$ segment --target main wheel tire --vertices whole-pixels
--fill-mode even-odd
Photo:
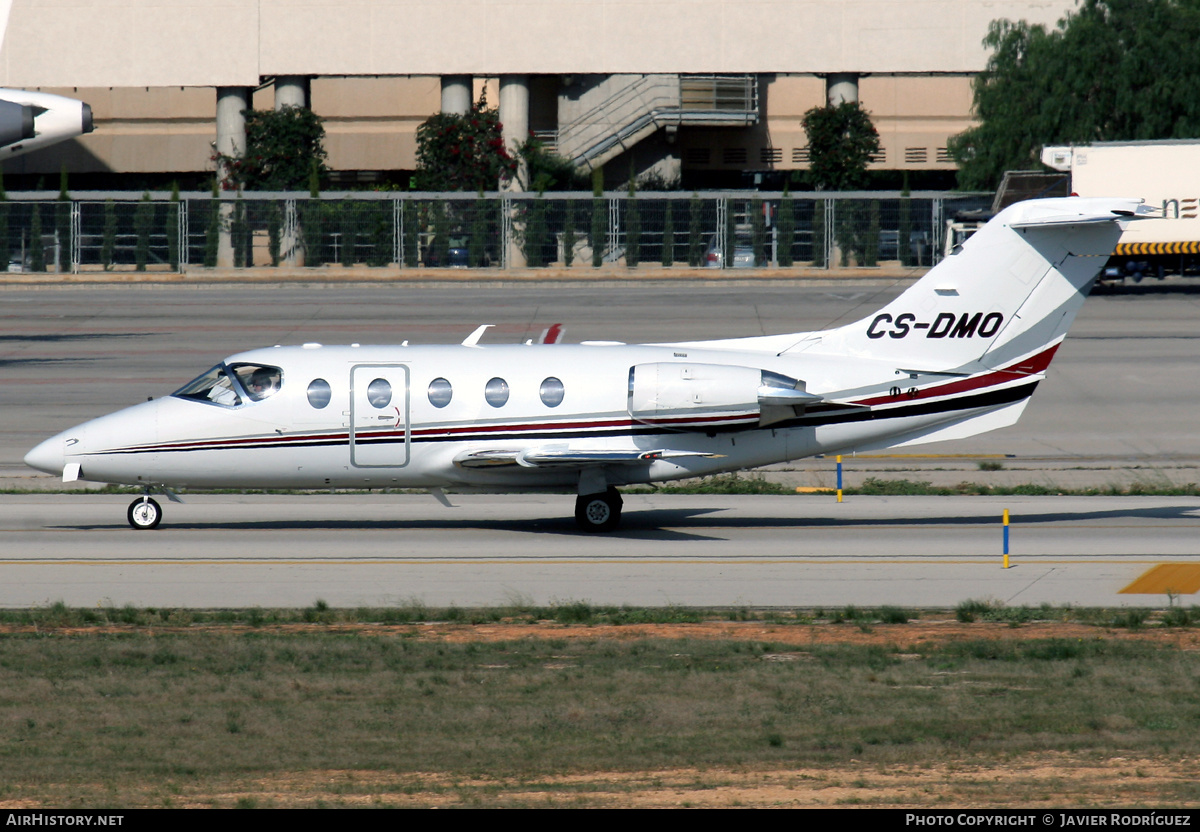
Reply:
[[[581,496],[577,498],[575,515],[577,524],[582,530],[590,532],[608,532],[614,530],[619,525],[623,503],[620,493],[614,488],[609,488],[606,492]]]
[[[160,505],[153,499],[147,497],[137,499],[130,504],[127,514],[128,521],[132,528],[139,530],[148,530],[156,528],[162,520],[162,511]]]

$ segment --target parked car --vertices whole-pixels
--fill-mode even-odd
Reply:
[[[432,243],[425,248],[422,260],[426,267],[468,268],[470,264],[469,250],[466,239],[462,237],[452,237],[449,242],[446,264],[438,262],[437,247]]]
[[[755,258],[753,248],[748,242],[736,241],[734,249],[733,260],[730,268],[755,268]],[[722,249],[715,233],[710,239],[709,244],[704,256],[704,268],[722,268],[725,266]]]

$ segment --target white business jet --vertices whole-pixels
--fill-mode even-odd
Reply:
[[[485,326],[456,346],[304,346],[257,349],[232,355],[171,394],[74,427],[38,445],[24,459],[32,467],[64,478],[142,486],[146,493],[129,506],[128,520],[135,529],[155,528],[163,513],[151,494],[182,488],[427,488],[444,501],[442,489],[577,490],[576,519],[585,531],[609,531],[618,525],[623,501],[615,486],[675,480],[760,466],[817,454],[845,453],[965,437],[1015,423],[1039,382],[1126,221],[1151,213],[1138,200],[1069,198],[1020,202],[1005,211],[875,316],[832,330],[714,341],[634,345],[606,342],[490,346],[481,342]]]

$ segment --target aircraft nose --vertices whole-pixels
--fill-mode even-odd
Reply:
[[[51,474],[62,475],[65,463],[66,438],[60,435],[47,439],[28,452],[24,458],[25,463],[32,468]]]

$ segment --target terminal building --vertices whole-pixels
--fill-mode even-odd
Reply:
[[[213,176],[216,152],[236,155],[244,145],[243,109],[308,105],[324,120],[331,184],[344,187],[406,181],[415,164],[417,126],[436,111],[464,112],[481,96],[498,108],[510,145],[534,135],[583,170],[603,166],[610,186],[635,174],[690,188],[780,185],[788,173],[808,168],[807,140],[801,122],[805,111],[829,101],[858,100],[870,114],[882,140],[873,170],[906,171],[918,182],[953,184],[954,163],[947,150],[948,139],[971,125],[972,78],[987,65],[982,41],[993,19],[1006,18],[1051,26],[1075,7],[1072,0],[536,0],[207,0],[93,0],[85,4],[14,0],[0,59],[0,86],[38,89],[85,100],[93,109],[96,132],[4,163],[7,186],[30,187],[41,177],[53,187],[64,165],[74,188],[160,187],[173,180],[195,188]]]

